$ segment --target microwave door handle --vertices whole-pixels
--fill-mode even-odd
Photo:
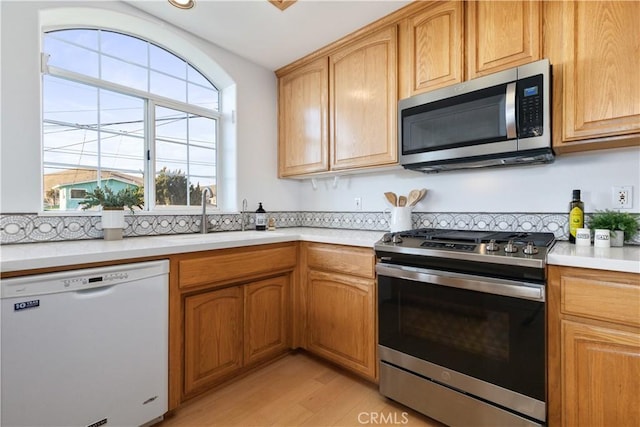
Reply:
[[[505,119],[507,135],[507,139],[515,139],[517,135],[516,130],[516,82],[511,83],[507,84],[506,89],[505,112]]]

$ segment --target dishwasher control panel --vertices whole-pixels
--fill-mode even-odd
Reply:
[[[32,295],[49,294],[62,292],[91,290],[139,280],[146,278],[168,273],[168,261],[152,261],[147,263],[126,264],[92,269],[74,270],[43,275],[26,276],[4,280],[1,287],[1,298],[23,297]],[[163,266],[159,270],[158,266]],[[42,280],[45,275],[46,279]]]

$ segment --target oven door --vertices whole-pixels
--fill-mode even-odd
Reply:
[[[540,420],[546,420],[545,393],[545,285],[520,282],[388,264],[378,264],[378,304],[380,357],[381,361],[415,373],[431,380]]]

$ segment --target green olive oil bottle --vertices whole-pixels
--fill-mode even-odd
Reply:
[[[569,243],[575,243],[576,239],[576,233],[578,228],[584,228],[584,203],[580,200],[581,194],[581,190],[573,190],[573,199],[570,203],[569,210]]]

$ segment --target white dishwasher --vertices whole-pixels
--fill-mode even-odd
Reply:
[[[0,398],[1,425],[5,427],[22,426],[138,426],[157,420],[168,410],[168,261],[148,262],[13,278],[1,281]]]

